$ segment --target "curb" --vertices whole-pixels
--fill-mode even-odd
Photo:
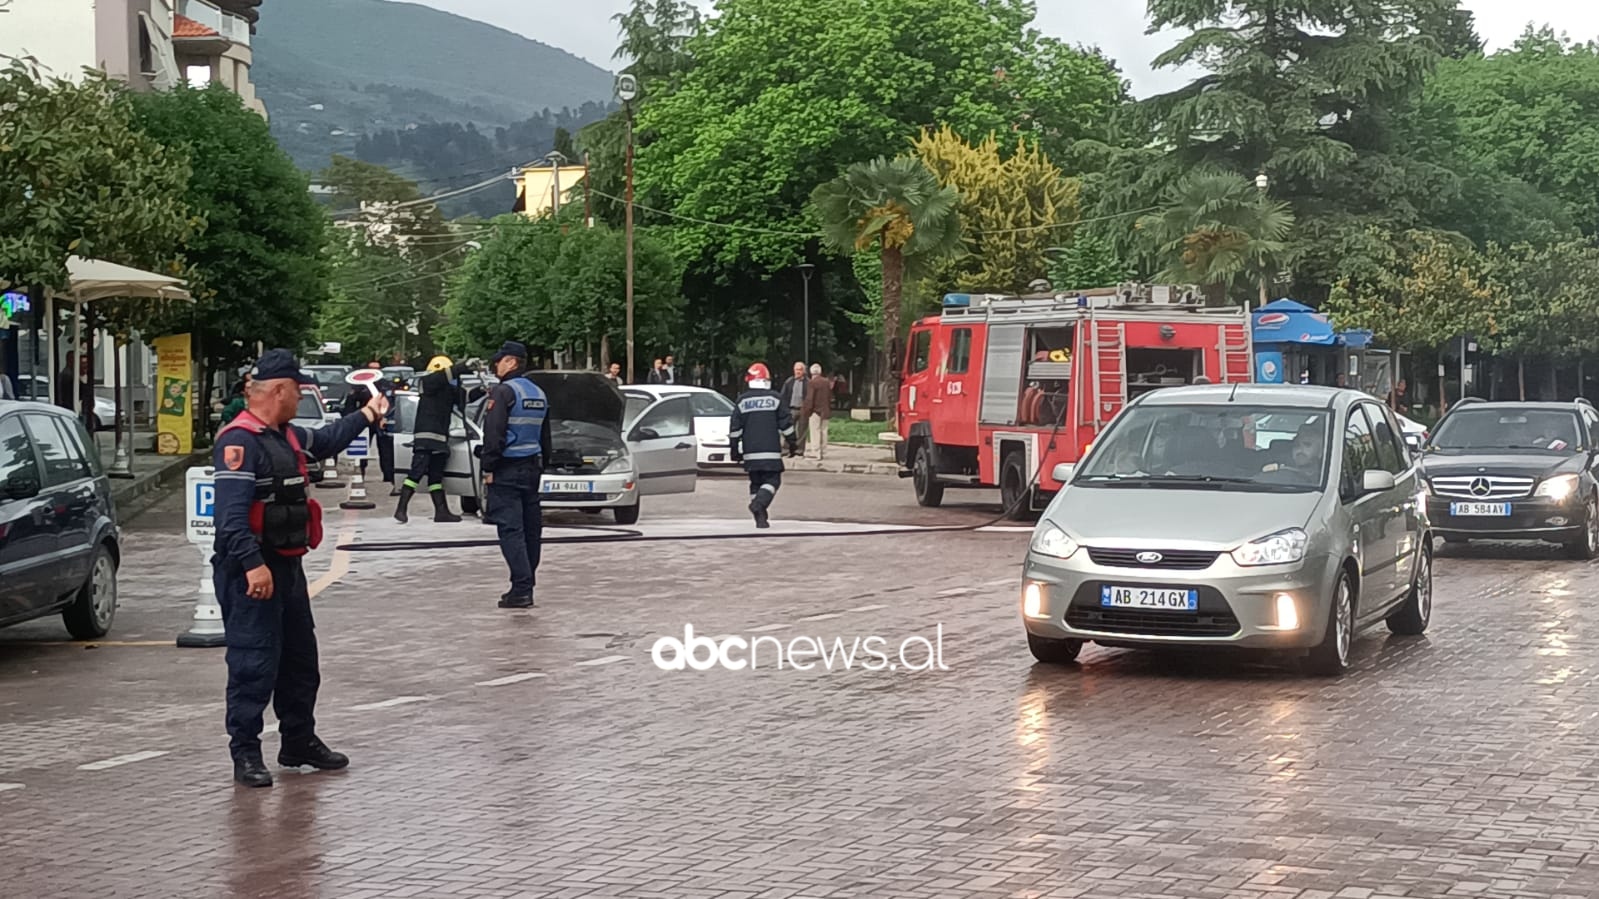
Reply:
[[[891,462],[835,462],[807,460],[784,460],[787,470],[794,471],[881,476],[898,474],[898,465]]]
[[[176,482],[181,482],[188,468],[206,463],[210,456],[209,452],[198,452],[184,457],[172,457],[157,468],[155,474],[130,481],[112,478],[112,500],[117,510],[119,524],[124,525],[152,506],[160,497],[152,495]]]

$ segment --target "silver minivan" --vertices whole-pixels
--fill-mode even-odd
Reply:
[[[1420,635],[1428,627],[1432,601],[1431,533],[1414,459],[1391,410],[1358,391],[1283,385],[1208,385],[1155,390],[1130,403],[1076,466],[1058,465],[1055,475],[1064,485],[1034,530],[1026,561],[1021,610],[1031,652],[1042,663],[1072,663],[1086,641],[1121,647],[1230,647],[1294,652],[1312,674],[1337,675],[1347,670],[1352,639],[1362,629],[1384,620],[1395,635]]]

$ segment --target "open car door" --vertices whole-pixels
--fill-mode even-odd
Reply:
[[[639,495],[656,495],[690,493],[695,492],[697,481],[697,445],[693,430],[693,417],[688,396],[666,397],[647,408],[630,426],[626,439],[638,470]]]

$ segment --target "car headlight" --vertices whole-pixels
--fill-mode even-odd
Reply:
[[[1030,546],[1031,551],[1055,558],[1065,559],[1071,557],[1080,546],[1060,528],[1047,522],[1041,522],[1035,530]]]
[[[1259,539],[1233,550],[1230,555],[1238,565],[1250,567],[1293,563],[1303,560],[1309,537],[1301,528],[1291,528]]]
[[[1566,474],[1545,479],[1537,488],[1535,495],[1559,501],[1569,498],[1576,491],[1579,481],[1579,476],[1574,474]]]

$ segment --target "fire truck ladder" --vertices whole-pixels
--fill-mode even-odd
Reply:
[[[1091,420],[1097,434],[1120,410],[1126,401],[1125,357],[1125,325],[1120,322],[1098,320],[1091,307],[1087,316],[1091,346],[1092,381],[1094,405]]]
[[[1249,321],[1241,323],[1223,325],[1218,342],[1218,350],[1221,360],[1221,382],[1225,384],[1238,383],[1250,383],[1253,379],[1253,365],[1252,336]]]

